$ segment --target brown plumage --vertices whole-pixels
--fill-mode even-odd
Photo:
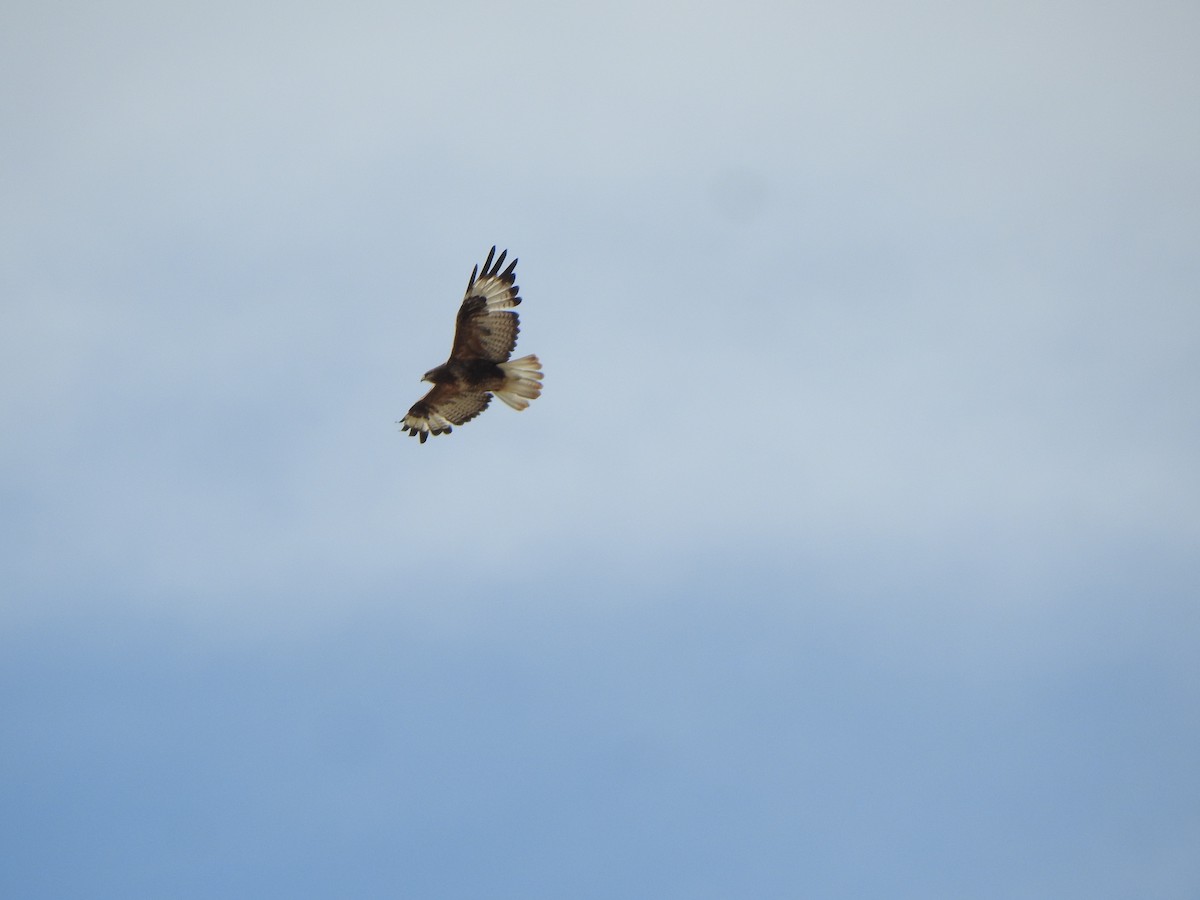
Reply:
[[[453,425],[461,425],[474,418],[487,407],[493,394],[515,409],[523,411],[540,394],[542,375],[538,358],[532,355],[509,361],[520,329],[515,307],[521,303],[515,280],[516,258],[501,272],[507,251],[502,251],[493,263],[496,249],[493,245],[480,271],[478,265],[474,268],[457,318],[455,335],[449,360],[425,374],[422,380],[432,382],[435,386],[411,408],[400,424],[403,430],[425,442],[430,434],[451,433]]]

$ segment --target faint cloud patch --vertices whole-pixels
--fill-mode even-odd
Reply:
[[[761,215],[768,201],[768,186],[765,178],[758,172],[738,167],[730,167],[716,173],[710,181],[708,193],[711,206],[721,218],[735,222],[749,222]]]

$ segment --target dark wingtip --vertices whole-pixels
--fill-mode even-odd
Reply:
[[[487,276],[497,248],[493,244],[482,267],[483,276]]]

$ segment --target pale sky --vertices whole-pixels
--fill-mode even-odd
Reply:
[[[20,897],[149,896],[1192,898],[1200,891],[1200,610],[1200,62],[1200,9],[1177,3],[787,3],[610,4],[594,14],[556,3],[480,4],[6,4],[0,18],[0,544],[3,735],[0,745],[1,894]],[[520,415],[502,405],[422,447],[394,424],[423,392],[420,375],[445,358],[466,277],[494,243],[520,258],[521,352],[539,354],[546,392]]]

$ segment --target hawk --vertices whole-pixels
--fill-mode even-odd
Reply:
[[[424,443],[430,435],[449,434],[455,425],[461,425],[473,419],[487,407],[493,394],[518,411],[527,408],[530,401],[540,395],[543,375],[538,358],[534,354],[510,361],[519,330],[518,316],[515,307],[521,303],[515,279],[516,258],[501,272],[507,249],[494,259],[497,249],[493,245],[480,271],[477,265],[473,270],[457,317],[455,334],[449,358],[445,363],[425,373],[422,380],[433,383],[434,387],[413,405],[401,422],[402,429]]]

